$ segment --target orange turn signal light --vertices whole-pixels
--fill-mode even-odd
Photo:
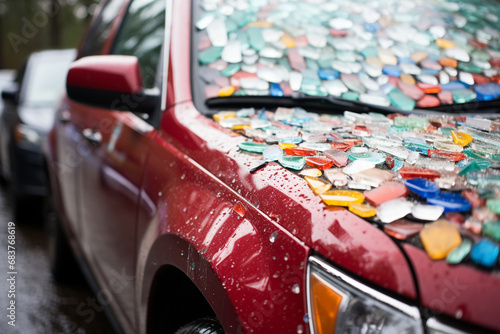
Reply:
[[[311,294],[312,310],[315,329],[317,334],[335,334],[336,323],[341,303],[344,298],[342,294],[334,290],[334,288],[324,280],[313,273],[310,277]]]

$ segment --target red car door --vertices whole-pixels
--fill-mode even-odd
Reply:
[[[139,199],[142,175],[152,139],[156,136],[153,117],[146,120],[139,109],[135,114],[127,110],[133,107],[140,98],[131,98],[116,99],[107,109],[88,107],[81,111],[78,127],[81,135],[87,143],[88,152],[82,159],[79,175],[79,194],[81,245],[94,275],[103,289],[98,296],[101,303],[109,303],[123,323],[127,323],[134,329],[134,296],[137,205]],[[136,56],[141,67],[143,86],[151,92],[159,92],[159,81],[156,76],[163,40],[165,18],[165,1],[135,0],[130,5],[111,49],[111,54]],[[143,22],[142,11],[153,11],[155,15],[147,15],[148,22]]]

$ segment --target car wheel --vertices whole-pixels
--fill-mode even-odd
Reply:
[[[218,321],[214,319],[208,318],[203,318],[205,319],[200,319],[192,322],[184,326],[178,330],[175,334],[224,334],[224,330]]]
[[[44,223],[47,235],[49,261],[52,274],[55,280],[59,282],[67,282],[73,280],[75,277],[75,273],[79,273],[79,270],[73,255],[63,231],[56,211],[54,205],[52,196],[48,195],[44,200],[43,208],[44,206]]]

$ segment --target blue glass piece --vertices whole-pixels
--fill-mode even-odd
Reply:
[[[259,111],[258,116],[258,118],[261,119],[265,120],[269,120],[265,112],[265,108],[263,108]]]
[[[404,63],[416,64],[416,62],[410,58],[406,57],[398,57],[399,64]]]
[[[426,68],[422,68],[422,74],[425,75],[439,75],[439,70],[430,69]]]
[[[493,267],[497,261],[499,253],[499,246],[490,241],[486,239],[482,239],[481,241],[473,245],[472,250],[470,254],[471,259],[476,263],[483,266],[488,267]]]
[[[381,28],[381,25],[379,23],[375,22],[373,23],[364,23],[363,28],[368,32],[373,33],[377,31]]]
[[[324,80],[334,80],[338,78],[340,73],[332,69],[319,69],[318,72],[319,77]]]
[[[429,198],[434,197],[438,195],[440,191],[440,189],[437,184],[429,180],[420,178],[406,180],[405,183],[408,189],[411,191],[424,198]]]
[[[309,119],[303,118],[292,118],[294,119],[282,120],[283,123],[287,125],[292,126],[302,127],[302,126],[305,122],[309,121]]]
[[[275,83],[271,83],[270,90],[270,95],[272,96],[281,97],[285,94],[279,85],[280,84]]]
[[[440,58],[439,54],[431,53],[430,54],[429,52],[428,57],[429,60],[438,61]]]
[[[475,85],[475,87],[474,88],[477,94],[477,101],[489,101],[494,99],[500,96],[500,84],[494,83],[486,83],[488,84]]]
[[[302,137],[291,137],[287,138],[284,138],[280,141],[283,143],[289,143],[296,144],[296,145],[302,142],[303,141]]]
[[[458,161],[456,164],[462,171],[470,162],[467,160],[460,160],[462,161]]]
[[[427,204],[438,205],[445,207],[444,213],[453,212],[457,212],[466,211],[471,209],[471,205],[464,197],[457,193],[444,192],[432,197],[427,199]]]
[[[383,67],[383,73],[390,76],[398,77],[400,76],[402,72],[398,65],[387,65]]]
[[[404,163],[403,161],[398,159],[394,159],[394,167],[392,169],[393,171],[397,171],[401,169],[403,167]]]
[[[457,81],[451,81],[447,84],[441,85],[442,89],[443,90],[457,90],[467,88],[469,87],[465,84],[461,82]]]

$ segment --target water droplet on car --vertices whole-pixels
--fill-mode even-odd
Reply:
[[[298,284],[294,284],[292,287],[292,292],[295,294],[299,294],[300,292],[300,286]]]
[[[302,334],[304,330],[302,325],[298,325],[297,328],[297,332],[298,334]]]
[[[269,239],[271,243],[274,243],[278,234],[278,232],[273,232],[275,233],[272,233]]]

